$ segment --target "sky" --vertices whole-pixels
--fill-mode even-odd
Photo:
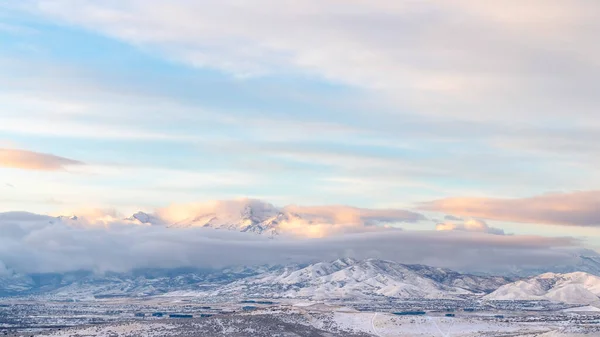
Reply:
[[[127,216],[139,210],[152,211],[171,205],[247,198],[264,200],[279,207],[343,205],[387,214],[392,209],[422,214],[419,219],[394,218],[393,225],[409,230],[437,230],[579,240],[582,247],[600,249],[600,117],[600,45],[600,3],[584,0],[509,0],[498,2],[467,0],[390,1],[288,0],[223,1],[160,0],[0,0],[0,212],[25,211],[42,214],[76,214],[80,210],[101,209]]]

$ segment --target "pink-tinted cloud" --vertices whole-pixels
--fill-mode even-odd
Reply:
[[[436,211],[450,213],[455,215],[514,222],[535,223],[580,226],[600,226],[600,190],[580,191],[568,193],[554,193],[525,198],[516,198],[512,199],[502,198],[480,198],[458,197],[437,200],[420,204],[419,208],[423,210]]]
[[[11,149],[0,149],[0,167],[34,170],[42,170],[51,171],[64,169],[68,166],[77,165],[82,165],[82,162],[49,154],[34,152],[25,150]]]
[[[338,205],[328,206],[303,206],[291,205],[283,207],[278,207],[260,200],[250,199],[238,199],[236,200],[219,200],[201,203],[185,204],[176,204],[156,210],[156,217],[166,224],[191,224],[202,226],[207,222],[220,225],[228,225],[239,222],[241,217],[253,217],[257,219],[271,219],[278,221],[280,233],[303,237],[318,238],[330,236],[334,234],[368,232],[383,229],[377,224],[391,224],[405,222],[414,222],[424,219],[423,215],[414,212],[398,209],[369,209]]]
[[[443,223],[436,224],[436,230],[441,231],[456,231],[477,232],[501,235],[505,234],[503,230],[498,228],[490,227],[485,221],[477,219],[470,219],[463,222],[452,222],[448,221]]]

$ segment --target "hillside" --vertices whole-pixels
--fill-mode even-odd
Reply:
[[[588,304],[600,302],[600,277],[582,272],[564,274],[547,273],[524,280],[517,281],[503,286],[485,297],[485,299],[492,300],[545,300],[575,304]]]

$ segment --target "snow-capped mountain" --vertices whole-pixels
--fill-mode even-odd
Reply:
[[[331,262],[324,262],[307,265],[245,267],[217,270],[181,269],[168,270],[154,269],[137,270],[127,273],[108,273],[101,275],[83,271],[60,274],[11,275],[0,278],[0,296],[40,295],[61,298],[83,298],[124,296],[142,296],[168,294],[175,296],[188,296],[235,297],[242,293],[247,297],[334,299],[406,298],[456,298],[480,296],[512,281],[502,277],[486,277],[463,274],[445,269],[416,265],[405,265],[389,261],[370,259],[364,260],[341,259]]]
[[[249,297],[270,297],[328,299],[362,299],[382,297],[405,298],[426,298],[430,299],[445,298],[450,299],[481,295],[511,281],[501,277],[485,277],[462,274],[445,269],[414,265],[405,265],[390,261],[371,259],[358,261],[351,259],[339,259],[332,262],[324,262],[303,266],[290,266],[252,277],[242,279],[208,292],[194,293],[177,292],[178,295],[229,296],[242,293]]]
[[[162,219],[157,216],[143,212],[140,211],[135,213],[131,216],[125,219],[124,220],[132,222],[139,224],[151,225],[160,226],[164,226],[168,224]]]
[[[100,275],[84,271],[61,273],[20,275],[13,274],[0,277],[0,296],[41,296],[53,298],[74,299],[163,295],[168,296],[190,296],[236,298],[241,294],[248,298],[299,298],[317,300],[350,300],[403,299],[443,299],[482,298],[486,300],[547,300],[572,304],[600,304],[600,277],[581,272],[565,274],[546,273],[532,278],[516,281],[507,277],[489,276],[479,276],[459,273],[451,270],[420,265],[409,265],[383,260],[373,259],[357,260],[346,258],[328,262],[321,262],[308,265],[269,266],[232,268],[217,270],[184,268],[174,269],[141,269],[126,273],[106,273]]]
[[[504,285],[489,295],[485,296],[485,299],[492,300],[546,300],[574,304],[588,304],[600,302],[600,277],[582,272],[564,274],[547,273],[531,278]]]
[[[244,200],[239,202],[222,204],[215,207],[207,212],[200,212],[190,217],[179,220],[168,225],[168,227],[176,228],[195,227],[208,227],[218,229],[222,229],[261,234],[272,236],[279,234],[279,225],[282,222],[301,218],[296,215],[282,212],[270,204],[253,200]]]

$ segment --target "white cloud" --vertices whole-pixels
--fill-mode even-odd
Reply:
[[[440,223],[436,225],[436,231],[456,231],[477,232],[493,234],[500,235],[505,235],[504,231],[501,229],[490,227],[485,221],[477,219],[470,219],[461,223],[451,222]]]
[[[84,4],[73,0],[30,1],[21,6],[46,17],[99,32],[194,66],[219,68],[241,76],[269,73],[303,72],[381,92],[404,107],[425,114],[461,116],[476,119],[512,121],[515,116],[523,120],[542,116],[592,121],[599,102],[595,96],[600,50],[594,40],[600,26],[595,15],[599,9],[597,4],[587,1],[529,1],[525,6],[521,1],[483,2],[465,0],[399,1],[390,4],[387,0],[368,1],[285,1],[262,0],[249,3],[234,1],[157,1],[139,0],[88,2]]]

